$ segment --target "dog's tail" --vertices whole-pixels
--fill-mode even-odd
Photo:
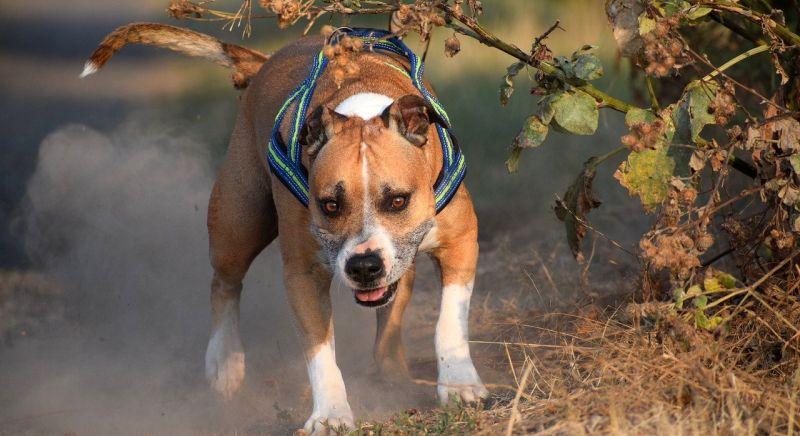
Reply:
[[[101,69],[115,53],[127,44],[135,44],[152,45],[176,51],[191,56],[207,58],[216,63],[234,70],[232,77],[235,87],[242,88],[247,86],[251,77],[257,73],[263,63],[270,57],[266,54],[236,45],[226,43],[207,35],[186,29],[168,25],[152,23],[133,23],[118,28],[105,37],[89,58],[80,77],[85,77],[94,73]]]

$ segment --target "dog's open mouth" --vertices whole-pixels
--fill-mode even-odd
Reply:
[[[385,305],[392,299],[397,287],[397,282],[390,285],[378,288],[372,289],[355,290],[355,297],[356,303],[366,307],[379,307]]]

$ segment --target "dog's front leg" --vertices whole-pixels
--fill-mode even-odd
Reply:
[[[296,318],[304,343],[304,349],[313,398],[313,412],[304,425],[304,431],[314,434],[326,434],[329,427],[334,429],[341,426],[354,427],[353,415],[349,405],[342,375],[336,363],[331,304],[329,289],[331,281],[329,273],[316,264],[308,265],[299,265],[295,262],[287,262],[284,274],[290,303]]]
[[[471,359],[468,341],[468,324],[470,300],[473,286],[478,253],[477,235],[473,232],[467,232],[457,239],[433,251],[433,256],[440,266],[443,285],[441,307],[436,329],[435,338],[438,372],[438,397],[444,405],[455,398],[468,402],[473,402],[486,397],[488,393],[481,380]]]

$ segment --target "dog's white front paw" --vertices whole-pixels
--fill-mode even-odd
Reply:
[[[349,405],[345,404],[339,407],[335,406],[331,407],[330,410],[319,412],[316,411],[309,417],[304,426],[304,431],[308,434],[315,436],[321,435],[338,434],[340,433],[347,434],[347,429],[355,429],[354,420]]]
[[[209,341],[205,359],[206,369],[206,376],[211,386],[226,399],[230,399],[240,387],[244,379],[245,373],[245,359],[242,344],[238,335],[221,328],[214,333]]]
[[[440,360],[439,365],[439,373],[437,391],[441,403],[445,405],[449,403],[454,399],[469,403],[475,402],[488,396],[488,392],[480,378],[471,360],[467,358],[448,361],[448,359]]]

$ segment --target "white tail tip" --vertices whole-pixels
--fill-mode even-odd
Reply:
[[[90,60],[91,61],[87,61],[82,72],[79,77],[81,78],[81,79],[86,77],[97,72],[98,71],[98,67],[97,66],[94,62]]]

